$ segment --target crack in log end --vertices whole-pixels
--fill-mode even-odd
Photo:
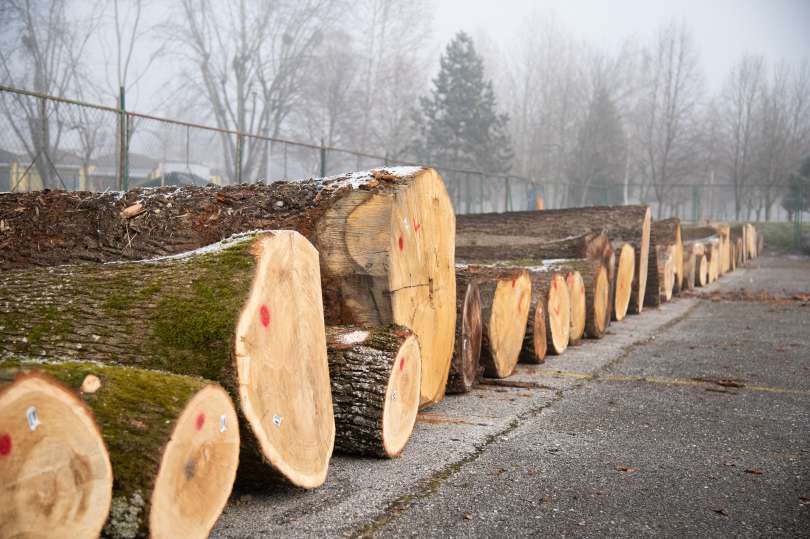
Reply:
[[[411,285],[407,285],[391,290],[384,291],[386,292],[384,293],[390,296],[399,291],[412,288],[425,287],[429,287],[429,291],[432,298],[433,288],[433,281],[431,278],[428,283],[415,284]]]
[[[196,474],[197,462],[192,456],[187,461],[184,467],[184,474],[187,481],[191,481]]]

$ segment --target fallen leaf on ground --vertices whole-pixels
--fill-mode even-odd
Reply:
[[[472,514],[468,512],[464,512],[463,515],[464,519],[469,520],[473,519],[472,518]]]
[[[728,514],[725,510],[721,508],[722,509],[712,509],[712,511],[720,515],[727,516],[728,516]]]
[[[536,475],[538,472],[534,469],[528,469],[527,471],[527,475],[532,476]]]
[[[810,497],[802,496],[801,497],[800,495],[799,500],[800,505],[804,506],[805,505],[810,505]]]
[[[618,465],[614,468],[618,471],[630,473],[633,473],[639,471],[639,468],[625,466],[621,465]]]
[[[755,468],[751,468],[753,469],[746,469],[745,472],[746,473],[754,475],[761,475],[763,474],[762,470]]]
[[[506,470],[502,468],[497,468],[495,472],[497,474],[495,475],[500,475],[507,471]]]

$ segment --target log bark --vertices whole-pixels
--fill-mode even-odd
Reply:
[[[333,446],[334,427],[327,360],[317,251],[297,232],[284,231],[242,235],[188,254],[138,263],[63,266],[42,270],[7,271],[0,274],[0,351],[36,356],[76,358],[164,370],[180,374],[199,376],[220,382],[238,403],[242,430],[240,477],[257,483],[273,479],[279,474],[298,487],[313,488],[324,482]]]
[[[412,433],[419,407],[419,385],[421,373],[421,359],[418,341],[411,331],[402,326],[375,328],[333,327],[327,328],[327,345],[336,429],[335,448],[347,453],[393,458],[402,453]]]
[[[197,378],[117,366],[104,366],[90,362],[48,362],[12,359],[0,363],[0,377],[9,377],[21,372],[40,371],[54,377],[71,389],[93,412],[109,452],[114,476],[111,508],[103,533],[111,538],[160,537],[207,537],[227,502],[236,474],[239,452],[239,433],[236,412],[229,396],[220,386]]]
[[[447,393],[456,394],[469,392],[484,372],[480,360],[481,350],[482,328],[481,302],[478,284],[473,281],[469,281],[465,287],[457,286],[457,319],[454,352],[447,383]]]
[[[456,245],[456,257],[458,261],[473,262],[492,262],[512,260],[520,260],[535,261],[562,258],[566,259],[581,258],[603,259],[606,255],[605,251],[610,246],[607,236],[602,233],[589,232],[573,236],[554,236],[562,233],[555,230],[540,230],[537,236],[517,236],[509,235],[510,232],[519,232],[509,227],[483,232],[477,226],[467,229],[459,229]],[[469,215],[457,217],[467,223]],[[511,214],[500,214],[507,220]],[[508,242],[504,241],[503,237],[509,237]]]
[[[133,190],[123,194],[70,193],[55,191],[0,195],[0,218],[5,224],[0,233],[0,267],[4,269],[90,261],[95,262],[134,260],[180,253],[208,245],[238,233],[260,229],[297,230],[314,244],[319,252],[326,322],[332,325],[407,325],[418,335],[424,361],[421,394],[423,405],[442,399],[452,354],[455,319],[454,247],[455,214],[441,178],[435,170],[421,167],[394,167],[324,179],[222,187],[171,187]]]
[[[648,206],[618,206],[614,207],[597,207],[521,212],[511,212],[507,214],[481,214],[458,216],[458,232],[457,243],[464,246],[471,245],[474,239],[481,246],[487,237],[490,244],[503,240],[503,236],[510,236],[515,242],[532,241],[536,234],[552,239],[560,239],[590,233],[606,233],[611,241],[621,240],[631,244],[635,250],[636,258],[634,280],[631,293],[630,312],[637,313],[643,309],[648,273],[657,281],[657,269],[649,270],[651,214]]]
[[[511,375],[517,362],[526,330],[532,291],[532,287],[528,272],[524,268],[485,266],[459,266],[457,276],[459,286],[466,287],[469,282],[476,282],[479,288],[481,303],[482,337],[481,360],[486,376],[501,378]]]
[[[102,530],[110,507],[113,479],[108,452],[91,411],[76,395],[53,377],[40,373],[13,373],[0,371],[0,500],[0,520],[3,537],[97,537]]]
[[[570,301],[568,288],[564,275],[546,266],[528,268],[532,286],[532,295],[537,294],[539,298],[544,298],[544,304],[542,305],[546,332],[545,338],[547,353],[560,356],[567,349],[570,338]]]

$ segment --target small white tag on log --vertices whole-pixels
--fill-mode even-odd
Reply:
[[[221,433],[226,431],[227,430],[226,423],[226,415],[222,414],[220,418],[220,423],[219,430]]]
[[[398,397],[397,393],[395,390],[393,393],[392,391],[391,399],[392,401],[396,401]]]
[[[38,426],[39,426],[40,422],[38,418],[38,415],[36,407],[32,406],[27,409],[26,414],[28,424],[31,431],[35,431]]]
[[[282,423],[283,419],[281,416],[275,415],[273,417],[273,423],[276,427],[280,427]]]

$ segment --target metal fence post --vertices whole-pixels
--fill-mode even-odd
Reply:
[[[327,165],[326,160],[327,158],[326,153],[326,149],[323,137],[321,140],[320,157],[320,177],[326,177],[326,167]]]
[[[119,184],[122,191],[128,191],[129,172],[128,165],[128,153],[129,135],[128,116],[126,112],[125,95],[125,89],[123,85],[119,89],[119,116],[120,120],[119,151]]]
[[[237,185],[242,183],[242,160],[243,144],[242,133],[237,134],[236,147],[235,177]]]

